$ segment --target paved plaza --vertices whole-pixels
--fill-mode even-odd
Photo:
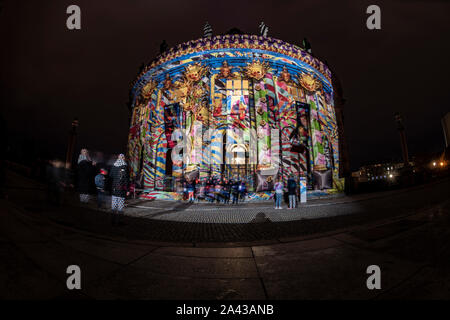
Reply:
[[[47,299],[51,298],[114,299],[212,299],[220,300],[241,299],[421,299],[450,298],[450,205],[448,197],[449,180],[409,189],[349,198],[345,197],[308,202],[296,210],[273,210],[269,202],[235,208],[214,205],[150,202],[137,201],[129,208],[121,226],[114,227],[109,224],[108,213],[71,205],[60,207],[46,207],[34,185],[12,186],[7,200],[0,200],[0,297],[4,299]],[[182,213],[195,219],[196,215],[219,216],[216,221],[228,221],[226,217],[235,217],[239,212],[245,216],[242,220],[249,223],[192,223],[175,221]],[[66,287],[66,267],[74,264],[80,266],[82,273],[82,290],[69,292]],[[366,267],[374,264],[380,266],[382,275],[382,290],[368,290],[366,286]],[[142,206],[157,206],[159,209],[146,209]],[[20,201],[19,193],[29,195]],[[294,221],[275,222],[287,218]]]

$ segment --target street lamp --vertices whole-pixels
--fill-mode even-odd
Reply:
[[[71,125],[71,130],[69,134],[69,138],[67,150],[66,155],[66,164],[65,166],[67,170],[71,167],[76,140],[76,136],[77,134],[76,130],[79,125],[79,122],[77,118],[74,118]]]

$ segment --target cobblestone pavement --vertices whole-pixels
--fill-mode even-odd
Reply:
[[[105,212],[97,211],[68,204],[61,207],[46,206],[38,187],[17,178],[8,191],[8,200],[0,200],[0,299],[205,299],[228,300],[278,299],[450,299],[450,202],[448,198],[448,180],[400,192],[380,194],[375,198],[361,196],[350,203],[343,198],[314,203],[323,205],[310,207],[311,216],[324,214],[322,210],[339,210],[333,217],[285,222],[258,221],[244,224],[218,223],[189,223],[148,219],[126,216],[121,227],[112,227]],[[76,264],[82,270],[82,290],[70,291],[66,288],[67,266]],[[382,290],[368,290],[366,286],[368,265],[378,265],[381,270]],[[258,211],[267,212],[267,204],[259,204]],[[345,214],[354,205],[357,214]],[[183,208],[188,212],[196,206]]]
[[[340,229],[413,214],[417,211],[429,208],[448,198],[450,181],[446,180],[425,186],[416,187],[404,190],[323,200],[311,201],[295,210],[275,210],[267,203],[241,205],[237,208],[229,206],[201,204],[192,204],[158,201],[132,201],[133,206],[148,206],[153,208],[129,208],[126,216],[122,217],[121,227],[111,227],[108,211],[97,211],[92,203],[80,209],[76,198],[72,195],[66,199],[66,205],[59,207],[50,206],[45,203],[45,191],[34,182],[16,175],[10,181],[9,200],[30,214],[43,217],[57,223],[101,235],[122,237],[126,239],[136,239],[200,245],[204,243],[227,243],[231,246],[239,244],[260,241],[272,241],[313,235],[317,233],[333,232]],[[248,223],[236,223],[236,221],[242,221]]]
[[[83,231],[71,225],[63,225],[38,214],[25,211],[8,201],[0,199],[0,299],[174,299],[191,300],[204,299],[227,300],[285,299],[450,299],[450,207],[448,201],[422,210],[403,218],[397,217],[322,234],[247,243],[169,243],[128,239],[115,234],[107,235]],[[82,271],[81,290],[72,292],[66,288],[67,270],[68,265],[78,265]],[[367,267],[374,264],[381,268],[382,290],[367,290]],[[228,224],[200,224],[204,226],[231,226]],[[196,229],[196,232],[208,232],[214,229]],[[184,224],[185,230],[195,224]],[[59,212],[69,215],[74,212]]]

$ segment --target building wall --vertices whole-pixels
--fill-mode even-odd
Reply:
[[[334,183],[338,182],[340,164],[338,127],[334,107],[333,88],[328,71],[323,65],[312,58],[297,59],[284,53],[252,48],[219,48],[180,55],[172,59],[145,70],[133,86],[132,118],[130,126],[128,156],[130,161],[131,176],[136,179],[143,177],[145,190],[176,190],[176,184],[171,180],[190,175],[203,179],[213,176],[218,177],[224,172],[246,179],[256,189],[262,177],[272,176],[275,165],[271,150],[280,146],[279,137],[271,137],[271,129],[280,129],[282,165],[277,173],[285,179],[291,174],[304,175],[311,179],[313,171],[321,172],[331,170]],[[185,130],[191,151],[183,161],[173,161],[169,178],[167,174],[167,153],[174,145],[171,133],[176,128]],[[236,152],[247,152],[247,162],[253,156],[248,154],[256,146],[255,162],[244,167],[232,159]],[[300,152],[292,152],[292,134],[296,131],[308,147]],[[220,164],[224,158],[229,160],[227,164]],[[309,112],[303,107],[308,104]],[[222,143],[226,139],[225,150]]]

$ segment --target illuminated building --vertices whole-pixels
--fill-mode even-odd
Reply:
[[[130,106],[132,113],[128,143],[128,155],[130,166],[130,176],[141,184],[143,189],[150,197],[173,198],[180,190],[180,183],[184,178],[204,181],[210,178],[221,179],[244,179],[252,196],[264,198],[271,190],[274,181],[280,176],[285,182],[290,175],[306,177],[310,188],[342,190],[344,181],[340,173],[341,162],[339,128],[342,117],[336,115],[332,73],[324,63],[301,48],[274,38],[236,33],[206,37],[184,43],[165,51],[144,68],[132,85]],[[185,132],[190,154],[183,154],[183,160],[173,159],[173,151],[178,141],[174,134],[178,130]],[[274,154],[279,154],[280,167],[276,168]],[[326,182],[320,186],[313,182],[321,180]],[[276,153],[281,143],[281,151]]]

